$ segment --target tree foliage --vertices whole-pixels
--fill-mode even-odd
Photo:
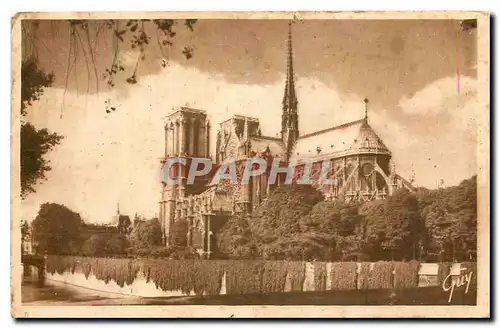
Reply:
[[[420,189],[415,193],[400,189],[386,199],[361,204],[336,201],[323,201],[321,195],[309,186],[281,186],[272,191],[267,200],[259,205],[249,217],[236,216],[230,219],[217,235],[218,249],[229,256],[236,258],[258,258],[280,260],[364,261],[417,260],[469,260],[474,259],[476,248],[476,226],[477,222],[476,205],[476,177],[464,181],[458,186],[435,190]]]
[[[92,20],[71,19],[57,22],[59,29],[69,30],[69,38],[67,47],[69,50],[65,68],[64,87],[68,88],[68,79],[73,70],[75,74],[79,65],[76,61],[83,59],[83,64],[87,71],[87,93],[89,93],[91,80],[95,83],[95,91],[99,93],[99,85],[103,79],[109,88],[113,88],[121,81],[131,85],[137,84],[139,80],[139,68],[148,55],[148,48],[154,47],[160,51],[162,57],[161,66],[166,67],[170,58],[175,37],[180,29],[184,28],[192,32],[197,21],[196,19],[173,20],[169,19]],[[35,62],[38,56],[37,48],[45,43],[36,35],[41,22],[33,20],[22,21],[23,41],[23,62],[28,66],[31,62]],[[98,55],[101,51],[98,47],[103,45],[111,51],[111,61],[103,67],[99,61]],[[186,44],[175,47],[187,59],[193,58],[194,45]],[[127,67],[119,55],[122,51],[137,57],[132,67]],[[105,110],[108,114],[116,110],[116,106],[111,106],[106,100],[105,105]],[[45,75],[45,77],[53,79],[53,75]],[[58,37],[54,32],[52,37]],[[45,38],[50,37],[44,34]]]
[[[248,220],[251,218],[238,214],[231,217],[222,227],[217,234],[217,248],[221,254],[221,255],[239,259],[251,259],[257,256],[257,251],[255,243],[253,241],[249,223]]]
[[[385,210],[386,221],[385,238],[382,244],[383,248],[391,252],[391,259],[402,260],[414,259],[416,257],[417,245],[423,233],[424,223],[420,216],[418,200],[416,195],[405,189],[398,189],[392,196],[387,199]]]
[[[360,249],[360,240],[362,231],[360,231],[362,217],[358,213],[358,204],[349,204],[338,201],[333,202],[329,201],[323,201],[316,204],[306,218],[303,224],[303,232],[313,233],[323,238],[325,247],[329,250],[329,254],[323,254],[323,258],[331,260],[358,260]]]
[[[426,228],[428,233],[428,257],[439,261],[468,260],[475,259],[476,255],[477,239],[477,176],[471,178],[463,181],[457,186],[435,190],[421,190],[419,194],[421,201],[421,214],[424,219]]]
[[[391,256],[382,246],[382,245],[386,239],[387,225],[385,213],[386,209],[385,205],[387,200],[376,200],[371,202],[363,204],[359,207],[359,212],[363,219],[362,223],[363,231],[362,254],[364,254],[364,260],[368,260],[368,259],[377,261],[380,260],[387,259]]]
[[[118,226],[118,233],[122,235],[128,235],[131,231],[132,227],[131,226],[131,221],[129,216],[127,215],[119,215]]]
[[[161,225],[158,219],[154,218],[149,220],[142,220],[136,219],[134,222],[134,226],[131,235],[131,243],[134,248],[139,249],[162,245],[162,234]]]
[[[249,260],[256,259],[310,261],[384,261],[417,259],[421,261],[466,261],[475,259],[477,214],[476,177],[472,177],[457,186],[435,190],[420,189],[415,193],[399,190],[386,199],[362,204],[323,201],[320,194],[315,194],[307,188],[294,189],[290,186],[277,187],[262,204],[250,215],[234,215],[216,234],[217,248],[226,257]],[[83,224],[79,215],[61,205],[48,203],[42,205],[33,225],[33,239],[40,253],[69,254],[80,252],[81,237],[85,242],[81,248],[82,253],[90,255],[128,255],[167,258],[193,258],[193,251],[184,246],[187,222],[180,220],[175,229],[178,233],[177,245],[167,248],[162,245],[162,230],[158,219],[146,220],[135,219],[130,237],[131,248],[118,227],[103,227]],[[397,280],[393,283],[399,286],[415,284],[414,270],[419,265],[413,265],[410,269],[396,266]],[[368,289],[369,266],[361,265],[360,284]],[[381,266],[380,275],[385,277],[390,270]]]
[[[42,181],[46,179],[45,173],[51,170],[50,161],[45,158],[45,156],[54,146],[58,144],[63,137],[55,133],[49,133],[47,129],[43,129],[37,130],[34,126],[29,123],[26,123],[21,126],[21,135],[20,142],[21,146],[20,150],[21,176],[21,195],[24,196],[28,193],[35,192],[35,186],[37,182]]]
[[[36,183],[45,179],[45,173],[51,169],[48,161],[45,156],[55,145],[59,144],[63,137],[55,133],[51,133],[46,129],[37,130],[32,124],[26,122],[22,122],[20,136],[20,152],[21,174],[21,194],[23,197],[30,192],[34,192]],[[27,109],[34,101],[38,100],[44,89],[52,85],[55,77],[51,74],[47,75],[37,67],[36,61],[32,60],[28,60],[22,64],[21,71],[21,112],[23,116],[27,114]]]
[[[322,194],[310,185],[284,185],[276,188],[271,192],[269,196],[260,206],[256,208],[249,222],[253,233],[263,244],[267,244],[276,240],[280,237],[292,235],[301,232],[301,228],[300,221],[307,215],[314,205],[323,199]]]
[[[179,246],[186,247],[187,245],[187,235],[189,226],[189,222],[185,219],[179,219],[173,223],[171,228],[172,240],[172,244],[175,246]]]
[[[120,234],[113,234],[106,242],[105,249],[105,253],[109,255],[122,255],[126,254],[128,249],[129,245],[128,241],[124,235]]]
[[[83,224],[83,222],[79,214],[72,211],[63,205],[52,203],[44,203],[41,206],[37,216],[32,224],[33,230],[33,240],[38,253],[47,254],[73,254],[79,251],[81,243],[80,239],[80,234]]]
[[[23,62],[21,68],[21,113],[23,116],[27,114],[26,109],[33,104],[31,102],[38,100],[45,88],[50,87],[54,81],[54,75],[51,73],[47,74],[38,68],[36,61],[32,57],[28,60]]]
[[[99,234],[96,234],[92,235],[84,242],[82,246],[81,253],[86,256],[93,256],[97,257],[101,256],[106,255],[106,248],[107,240],[105,235]]]
[[[112,38],[114,45],[114,54],[110,67],[106,69],[105,76],[108,87],[114,87],[116,82],[114,78],[121,72],[125,72],[127,68],[120,63],[118,59],[118,51],[123,50],[122,46],[128,44],[129,50],[137,50],[137,59],[132,72],[128,72],[125,81],[132,85],[138,83],[138,70],[140,63],[145,60],[147,49],[155,40],[164,58],[161,64],[164,68],[167,64],[165,60],[169,57],[164,53],[173,46],[173,40],[177,33],[176,29],[181,21],[169,19],[132,19],[128,20],[107,20],[98,22],[95,30],[106,29],[111,31]],[[82,50],[88,48],[88,53],[85,57],[88,69],[92,64],[97,86],[98,84],[98,73],[95,63],[95,59],[91,44],[91,37],[89,32],[91,21],[85,20],[69,20],[71,32],[75,36],[72,40],[75,48],[79,44]],[[193,47],[187,45],[182,48],[181,53],[189,60],[193,55]],[[192,32],[197,19],[185,19],[183,25]],[[83,37],[88,44],[88,47],[84,47]]]

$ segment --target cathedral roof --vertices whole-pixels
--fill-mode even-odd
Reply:
[[[385,145],[379,137],[374,131],[368,123],[367,120],[363,120],[363,122],[360,128],[358,137],[354,141],[349,150],[363,151],[367,150],[368,151],[374,150],[380,152],[386,152],[390,153],[389,149]]]
[[[301,161],[306,159],[335,157],[360,153],[383,153],[390,154],[390,152],[368,123],[366,119],[359,120],[336,126],[299,137],[291,155],[291,162]]]
[[[268,147],[272,156],[279,155],[280,157],[284,155],[285,151],[283,142],[282,142],[281,138],[277,138],[262,136],[253,136],[250,140],[251,149],[249,150],[259,153],[265,152]]]

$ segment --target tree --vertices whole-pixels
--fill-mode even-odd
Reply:
[[[34,126],[29,123],[26,123],[21,126],[21,137],[20,141],[21,146],[20,150],[21,174],[21,195],[24,196],[28,193],[35,192],[34,186],[35,186],[37,182],[46,180],[45,173],[51,170],[50,163],[44,156],[56,145],[60,143],[59,142],[63,138],[55,133],[49,133],[47,129],[43,129],[37,130]]]
[[[257,255],[257,248],[255,244],[247,217],[239,214],[238,214],[231,217],[222,227],[216,235],[217,241],[217,249],[224,255],[232,258],[251,259],[255,258]]]
[[[476,257],[477,221],[477,180],[475,175],[472,178],[462,181],[459,186],[454,186],[437,190],[429,191],[423,191],[419,193],[419,201],[421,205],[421,214],[425,221],[426,228],[428,233],[428,258],[442,261],[446,260],[450,261],[457,260],[472,260]]]
[[[286,259],[291,258],[303,258],[304,254],[298,250],[296,236],[302,232],[301,222],[308,214],[314,205],[324,199],[322,195],[316,188],[305,185],[283,185],[272,190],[268,198],[257,207],[250,216],[239,215],[232,216],[217,233],[217,248],[223,254],[233,258],[252,259],[257,257]],[[283,245],[292,249],[283,253]],[[320,238],[311,235],[311,240]]]
[[[107,240],[105,235],[99,234],[94,234],[89,237],[83,244],[81,251],[82,254],[86,256],[101,256],[106,255],[106,250]]]
[[[113,234],[107,241],[105,245],[105,252],[106,254],[111,256],[116,255],[121,255],[126,254],[129,244],[125,236],[121,234]]]
[[[119,215],[118,230],[119,234],[123,235],[127,235],[130,233],[131,229],[131,221],[129,216],[127,215]]]
[[[172,232],[172,242],[173,246],[177,246],[186,247],[187,245],[187,236],[189,225],[188,221],[185,219],[181,219],[176,221],[172,224],[171,234]]]
[[[386,230],[387,232],[385,209],[386,200],[378,200],[370,202],[361,205],[359,212],[363,218],[361,223],[362,237],[362,254],[367,258],[374,261],[391,259],[391,254],[386,254],[386,250],[382,246],[386,238]]]
[[[55,145],[59,144],[63,137],[55,133],[51,133],[46,129],[37,130],[34,126],[29,123],[22,121],[20,138],[21,182],[21,194],[23,197],[28,193],[35,191],[34,187],[37,182],[45,179],[45,172],[50,171],[49,161],[44,157]],[[46,74],[38,68],[35,60],[31,59],[22,63],[21,72],[21,113],[23,116],[27,114],[27,108],[35,101],[39,99],[44,89],[51,86],[55,77],[51,74]]]
[[[52,203],[45,203],[40,206],[38,214],[32,224],[33,230],[33,241],[37,248],[37,252],[43,254],[72,254],[78,252],[81,244],[79,238],[83,223],[79,214],[72,211],[63,205]]]
[[[282,237],[271,243],[265,244],[259,247],[261,256],[266,259],[281,260],[309,261],[318,260],[328,261],[334,259],[334,250],[331,246],[331,241],[326,234],[311,232],[305,232],[283,237]]]
[[[310,186],[302,185],[283,185],[272,190],[267,199],[263,202],[248,216],[235,215],[221,229],[217,235],[217,247],[223,254],[235,258],[251,259],[258,257],[282,259],[303,258],[306,254],[298,249],[303,246],[296,246],[299,242],[297,235],[302,233],[301,222],[308,214],[314,205],[323,199],[322,194],[316,189]],[[308,241],[314,240],[315,246],[311,246],[313,250],[305,253],[317,253],[317,246],[325,241],[317,242],[322,237],[310,235]],[[288,250],[284,252],[283,248],[287,246]]]
[[[418,202],[416,195],[405,189],[398,189],[387,200],[385,208],[386,224],[385,239],[382,245],[384,249],[391,251],[391,259],[399,259],[408,260],[416,257],[417,255],[419,241],[421,240],[424,230],[424,222],[421,218]]]
[[[135,220],[133,229],[131,235],[131,242],[133,247],[137,249],[146,248],[153,246],[158,246],[162,245],[162,234],[161,225],[158,219],[154,218],[149,220],[144,221],[140,220]]]
[[[33,104],[31,102],[38,100],[43,93],[44,89],[51,86],[54,81],[54,74],[47,74],[38,68],[37,64],[34,58],[30,58],[22,63],[21,70],[21,113],[23,116],[27,114],[26,109]]]
[[[315,244],[321,244],[330,251],[322,253],[323,258],[316,257],[317,260],[347,260],[358,259],[362,246],[359,238],[361,217],[358,213],[358,204],[351,204],[338,201],[333,202],[329,201],[323,201],[316,204],[302,222],[302,231],[305,236],[303,236],[304,240],[308,240],[306,234],[315,234]]]
[[[266,200],[255,209],[249,222],[253,235],[259,239],[259,244],[272,242],[282,236],[292,235],[301,231],[300,221],[310,212],[314,205],[324,199],[322,194],[316,189],[308,185],[284,185],[276,188],[271,192]]]
[[[451,234],[453,242],[453,257],[459,260],[472,260],[476,257],[477,239],[477,176],[474,176],[470,179],[462,181],[458,187],[456,196],[452,199],[452,203],[451,207],[454,212],[453,217],[452,234]]]

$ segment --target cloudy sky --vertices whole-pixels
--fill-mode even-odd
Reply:
[[[109,222],[118,202],[123,213],[153,216],[158,212],[160,165],[164,141],[162,119],[173,107],[185,105],[207,110],[216,134],[217,123],[233,114],[249,115],[260,118],[263,134],[274,136],[278,133],[286,66],[285,51],[288,22],[283,20],[199,20],[191,31],[179,22],[175,28],[176,34],[171,47],[161,45],[162,38],[147,22],[144,29],[152,39],[137,67],[137,84],[131,85],[125,82],[136,66],[139,53],[130,47],[128,37],[117,45],[103,21],[95,21],[72,35],[68,22],[45,21],[25,29],[24,56],[35,54],[42,68],[55,74],[55,83],[29,110],[27,119],[39,128],[46,127],[65,136],[64,141],[48,156],[53,166],[45,182],[23,201],[23,219],[32,220],[42,202],[59,202],[80,213],[85,220],[92,222]],[[476,173],[476,128],[474,119],[476,107],[476,31],[461,31],[458,20],[309,20],[294,22],[292,29],[295,74],[299,104],[299,129],[303,134],[364,117],[363,97],[370,99],[369,122],[391,150],[399,173],[408,178],[414,175],[416,185],[435,188],[442,178],[445,185],[454,185]],[[115,77],[113,89],[107,86],[103,73],[111,64],[116,52],[118,61],[126,69]],[[181,51],[186,46],[194,48],[193,57],[187,60]],[[110,104],[117,109],[107,114]],[[162,68],[163,59],[169,64]]]

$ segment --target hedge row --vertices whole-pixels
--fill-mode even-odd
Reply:
[[[357,283],[358,289],[369,289],[368,282],[370,271],[371,263],[367,262],[362,262],[364,263],[360,263],[359,276],[358,275]]]
[[[290,282],[290,285],[291,291],[303,291],[303,286],[305,279],[305,274],[306,266],[305,262],[290,262],[289,261],[287,270],[288,274],[288,278]]]
[[[326,263],[322,262],[314,262],[314,281],[315,291],[325,291],[326,289],[327,274],[326,267]]]
[[[131,259],[94,258],[87,257],[59,256],[48,256],[46,263],[46,271],[52,274],[57,273],[62,274],[66,272],[76,273],[75,272],[83,273],[87,279],[91,273],[98,279],[107,282],[114,281],[121,287],[132,284],[139,272],[139,266],[138,261]]]
[[[52,274],[56,273],[61,274],[65,272],[69,272],[74,273],[76,268],[76,257],[68,256],[59,256],[53,255],[55,256],[48,256],[46,259],[46,271]]]
[[[394,288],[414,288],[418,287],[419,277],[418,273],[420,266],[420,262],[416,261],[412,261],[408,262],[394,262]]]
[[[141,269],[147,281],[152,281],[159,288],[165,291],[181,291],[186,294],[193,293],[199,295],[218,294],[220,293],[222,277],[224,272],[224,268],[223,263],[216,261],[175,260],[150,259],[146,260],[141,260],[142,264]]]
[[[267,261],[256,260],[252,261],[218,260],[182,260],[97,258],[62,256],[47,256],[46,269],[49,273],[80,272],[88,278],[91,273],[98,279],[107,282],[114,281],[120,286],[131,285],[141,271],[148,282],[153,282],[157,288],[167,291],[181,291],[186,294],[208,295],[219,294],[221,290],[223,277],[225,275],[226,294],[243,294],[265,292],[283,292],[287,287],[292,291],[302,291],[306,275],[305,262]],[[392,262],[360,263],[352,262],[336,262],[330,264],[330,271],[328,277],[327,264],[323,262],[314,262],[314,287],[316,291],[326,291],[327,281],[331,281],[331,289],[345,290],[352,289],[370,289],[411,288],[418,287],[418,271],[421,263],[415,261],[409,262]],[[451,263],[439,263],[438,282],[441,283],[450,271]],[[472,277],[476,278],[475,263],[466,263],[461,265],[475,272]]]
[[[264,264],[262,280],[261,291],[264,292],[282,292],[285,290],[285,286],[287,271],[287,263],[283,261],[266,261]]]
[[[393,275],[394,267],[393,262],[377,262],[373,264],[373,267],[368,277],[368,289],[388,289],[393,288],[394,284],[393,283]]]
[[[259,292],[262,284],[263,266],[263,261],[232,261],[232,264],[225,267],[226,273],[226,294],[244,294]]]
[[[330,274],[331,284],[331,288],[334,289],[344,290],[357,288],[357,263],[353,262],[336,262],[331,264],[331,270]]]

